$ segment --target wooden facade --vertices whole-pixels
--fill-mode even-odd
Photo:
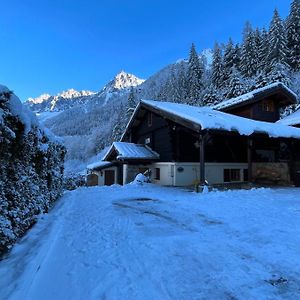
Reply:
[[[283,178],[287,181],[296,178],[296,174],[300,168],[300,141],[289,138],[269,138],[270,131],[256,129],[258,123],[248,123],[254,127],[254,133],[249,136],[240,134],[230,127],[231,118],[224,123],[219,124],[213,129],[202,129],[198,118],[198,112],[190,111],[191,116],[185,111],[182,115],[180,110],[165,109],[151,101],[142,101],[129,122],[120,142],[146,148],[156,153],[155,157],[146,158],[120,157],[114,149],[117,143],[113,144],[106,159],[115,164],[115,182],[122,184],[132,181],[137,173],[142,173],[146,170],[153,175],[154,182],[166,185],[175,185],[181,182],[193,184],[204,184],[207,177],[211,180],[217,180],[222,183],[244,181],[255,182],[259,179],[263,180],[267,179],[276,182]],[[255,96],[248,95],[244,96],[245,101],[232,102],[226,103],[219,109],[225,113],[255,120],[274,123],[279,120],[281,108],[295,102],[294,94],[281,84],[275,84],[269,88],[260,90],[254,94]],[[111,183],[114,176],[111,170],[106,178],[106,184]],[[220,120],[223,120],[224,114],[218,112]],[[233,118],[232,122],[237,122],[233,127],[240,121]],[[209,112],[208,116],[215,115]],[[191,174],[196,174],[194,178]]]

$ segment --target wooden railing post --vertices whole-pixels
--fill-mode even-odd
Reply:
[[[253,144],[253,140],[250,138],[248,138],[247,143],[247,153],[248,169],[248,182],[252,182],[253,178],[253,174],[252,161],[252,154]]]

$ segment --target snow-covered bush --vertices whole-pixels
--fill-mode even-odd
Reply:
[[[68,176],[64,178],[64,189],[67,190],[75,190],[75,189],[86,185],[86,176],[78,174],[69,174]]]
[[[63,164],[65,152],[64,147],[49,133],[40,127],[36,118],[7,87],[0,86],[0,199],[0,254],[10,248],[17,238],[23,235],[26,231],[35,221],[37,215],[47,211],[55,200],[61,195],[63,178]]]
[[[150,181],[149,177],[146,176],[140,173],[138,174],[137,175],[132,183],[133,184],[137,184],[141,185],[145,183],[150,183]]]

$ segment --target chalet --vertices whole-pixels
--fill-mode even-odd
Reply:
[[[131,182],[138,173],[149,172],[153,183],[169,186],[191,186],[197,184],[203,184],[206,180],[210,184],[253,182],[290,184],[296,179],[295,174],[299,165],[295,161],[300,159],[295,154],[299,150],[300,129],[277,123],[280,109],[296,102],[296,95],[281,83],[277,83],[230,100],[224,101],[213,107],[198,107],[175,103],[144,100],[139,103],[132,116],[120,141],[114,143],[104,157],[104,161],[88,167],[89,181],[99,185],[116,183],[125,184]]]

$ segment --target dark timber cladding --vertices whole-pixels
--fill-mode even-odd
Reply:
[[[235,103],[229,104],[223,108],[221,105],[220,109],[221,111],[240,116],[256,120],[271,122],[275,122],[279,120],[280,116],[280,108],[285,107],[288,105],[297,103],[294,93],[293,95],[284,85],[279,83],[268,89],[260,91],[254,92],[254,97],[247,100]],[[222,103],[219,104],[222,105]]]
[[[259,133],[255,133],[249,136],[241,135],[236,131],[230,131],[219,129],[211,129],[203,130],[200,125],[172,113],[143,102],[141,102],[135,112],[129,123],[122,139],[123,142],[129,141],[139,144],[146,144],[153,150],[160,154],[159,162],[187,162],[200,164],[200,175],[201,185],[205,180],[205,163],[248,163],[248,168],[246,176],[251,181],[255,176],[252,171],[253,163],[270,162],[283,162],[288,160],[286,153],[282,157],[283,150],[289,151],[287,146],[293,139],[294,143],[294,148],[300,148],[300,142],[294,139],[282,138],[270,138],[267,134]],[[295,161],[300,161],[300,155],[292,159]]]

